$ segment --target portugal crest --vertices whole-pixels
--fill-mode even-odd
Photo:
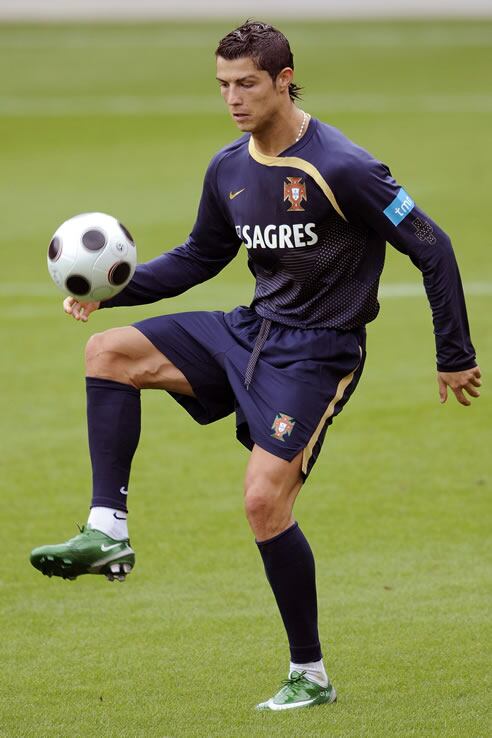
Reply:
[[[301,206],[302,200],[307,201],[306,185],[302,181],[302,177],[286,177],[287,181],[284,184],[284,201],[288,200],[292,206],[288,208],[288,212],[293,211],[302,211],[305,209]]]
[[[281,441],[285,441],[284,435],[290,436],[295,425],[295,419],[283,413],[277,413],[276,417],[271,427],[274,432],[270,435],[274,438]]]

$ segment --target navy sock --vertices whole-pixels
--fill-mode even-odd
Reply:
[[[87,414],[89,445],[92,466],[93,486],[92,507],[97,506],[110,507],[127,513],[127,495],[132,459],[138,444],[140,433],[140,392],[131,386],[118,382],[98,378],[86,377],[87,399]]]
[[[318,633],[317,618],[317,602],[314,559],[310,546],[296,522],[289,528],[273,538],[257,543],[264,564],[266,575],[275,596],[288,637],[292,662],[301,664],[320,660],[322,656]]]

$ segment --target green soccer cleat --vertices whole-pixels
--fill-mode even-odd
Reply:
[[[80,534],[62,544],[41,546],[33,550],[30,557],[31,564],[45,575],[50,576],[56,576],[72,580],[83,574],[103,574],[111,581],[118,580],[122,582],[135,566],[135,555],[128,539],[118,541],[89,526],[85,526],[80,529]]]
[[[269,710],[274,711],[310,707],[323,704],[329,704],[336,701],[336,691],[329,681],[327,686],[323,687],[309,680],[305,677],[306,671],[298,672],[294,671],[289,678],[282,683],[282,687],[276,695],[267,701],[256,705],[256,710]]]

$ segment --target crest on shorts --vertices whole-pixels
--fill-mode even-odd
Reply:
[[[304,209],[301,205],[302,201],[307,201],[306,184],[303,182],[301,177],[287,177],[284,183],[284,203],[287,199],[290,203],[291,207],[288,208],[288,212],[295,211],[304,211]]]
[[[277,413],[276,417],[271,427],[274,432],[270,435],[274,438],[281,441],[285,441],[284,435],[290,436],[295,425],[295,419],[283,413]]]

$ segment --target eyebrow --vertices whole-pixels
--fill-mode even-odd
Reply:
[[[250,74],[243,77],[233,80],[232,81],[238,82],[242,82],[248,79],[257,79],[257,76],[254,74]],[[224,80],[218,77],[216,77],[217,81],[222,82],[229,82],[226,80]]]

